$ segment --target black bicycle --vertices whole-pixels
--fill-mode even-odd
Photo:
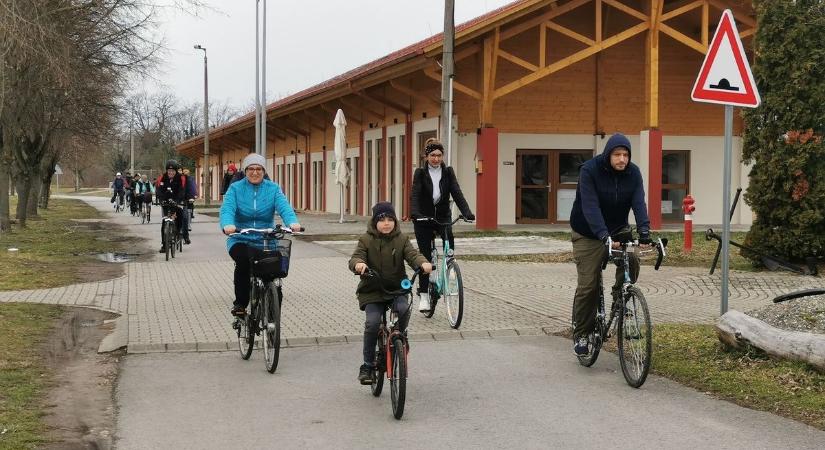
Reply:
[[[258,234],[263,236],[263,253],[250,259],[250,294],[249,313],[235,318],[233,326],[237,333],[239,348],[242,359],[248,360],[253,350],[256,336],[263,334],[262,341],[266,368],[269,373],[275,373],[279,361],[281,326],[282,281],[288,274],[292,241],[284,237],[288,234],[295,234],[299,232],[277,224],[275,228],[257,229],[242,229],[232,234]]]
[[[391,309],[392,301],[385,302],[380,325],[373,366],[371,388],[372,396],[380,397],[383,388],[384,374],[390,381],[392,412],[395,419],[400,419],[403,415],[405,404],[409,346],[405,329],[401,330],[398,326],[400,319],[396,311],[391,310],[389,323],[387,319],[387,311]],[[407,315],[410,315],[412,303],[412,296],[411,292],[413,284],[421,269],[414,271],[412,279],[406,279],[402,280],[399,291],[388,291],[382,285],[381,288],[386,298],[394,299],[400,296],[407,296]],[[367,267],[367,269],[362,277],[374,277],[377,283],[381,278],[379,273]]]
[[[162,222],[162,245],[165,251],[167,261],[175,256],[176,251],[182,253],[183,247],[183,241],[181,233],[176,224],[177,204],[173,199],[168,199],[161,202],[164,215]]]
[[[614,296],[608,317],[605,313],[604,284],[601,273],[599,277],[599,303],[596,315],[596,328],[589,336],[588,354],[576,357],[583,366],[590,367],[596,362],[603,343],[615,333],[622,372],[627,383],[634,388],[640,387],[645,381],[650,368],[652,348],[652,328],[646,299],[639,288],[635,284],[636,280],[631,276],[630,259],[632,253],[644,254],[655,250],[658,254],[654,269],[658,270],[666,253],[667,239],[658,239],[649,251],[642,249],[638,241],[630,239],[617,239],[620,244],[618,249],[613,248],[613,237],[608,238],[607,246],[608,252],[602,270],[611,262],[623,269],[624,279],[619,297]]]

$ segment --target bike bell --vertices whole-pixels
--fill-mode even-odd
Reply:
[[[401,282],[401,288],[406,290],[411,288],[411,283],[409,279],[403,279]]]
[[[453,257],[454,253],[453,249],[449,249],[446,254],[447,257]]]

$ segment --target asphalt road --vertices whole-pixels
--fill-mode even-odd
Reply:
[[[718,400],[659,377],[651,377],[639,391],[626,386],[615,356],[603,353],[596,365],[590,369],[578,366],[567,339],[544,336],[412,343],[407,408],[401,421],[392,418],[388,387],[378,399],[356,381],[361,349],[359,343],[283,349],[277,373],[265,373],[262,355],[256,351],[250,361],[242,361],[237,352],[129,355],[125,358],[117,390],[117,449],[337,448],[509,448],[760,449],[822,449],[825,432],[767,413],[757,412]]]

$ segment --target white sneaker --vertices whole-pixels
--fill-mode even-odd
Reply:
[[[431,308],[430,305],[430,301],[429,294],[427,293],[420,293],[419,310],[421,312],[429,312]]]

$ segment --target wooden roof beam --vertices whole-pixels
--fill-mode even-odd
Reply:
[[[337,99],[345,106],[349,108],[355,109],[369,114],[377,118],[381,121],[385,120],[385,116],[382,112],[378,112],[372,109],[362,105],[358,105],[355,103],[350,101],[343,97]]]
[[[453,88],[457,91],[469,96],[477,100],[481,100],[481,94],[477,91],[461,83],[454,79],[453,82]],[[424,70],[424,74],[428,77],[436,81],[441,82],[441,76],[439,72],[432,68]]]
[[[282,133],[275,126],[271,124],[267,124],[267,135],[272,135],[281,140],[286,140],[286,136]]]
[[[564,5],[554,9],[552,9],[545,13],[510,28],[501,30],[500,35],[500,40],[503,41],[544,23],[554,18],[562,15],[592,1],[593,0],[574,0]]]
[[[359,97],[376,102],[384,106],[406,115],[411,114],[411,108],[391,100],[380,94],[367,92],[365,89],[356,93]]]
[[[334,120],[335,115],[337,112],[338,107],[332,107],[325,104],[320,104],[319,107],[323,110],[332,115],[332,120],[331,118],[330,123]],[[344,111],[347,122],[356,124],[360,126],[363,122],[361,120],[354,117],[351,118],[349,115],[346,115],[346,111]],[[341,108],[342,110],[345,108]]]
[[[440,108],[440,100],[436,98],[426,95],[409,87],[403,85],[399,82],[395,80],[390,80],[388,84],[393,89],[397,91],[405,94],[411,97],[422,101],[431,105]]]

